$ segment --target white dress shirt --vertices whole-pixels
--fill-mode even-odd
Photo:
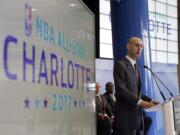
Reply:
[[[134,64],[136,64],[136,61],[127,55],[126,57],[129,61],[135,70]]]

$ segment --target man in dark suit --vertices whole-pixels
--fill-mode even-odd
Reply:
[[[107,103],[111,110],[114,115],[115,111],[115,101],[116,99],[115,98],[113,84],[112,82],[107,82],[105,88],[106,90],[107,91],[103,94],[106,99]]]
[[[143,118],[142,111],[143,108],[149,108],[158,103],[156,102],[151,100],[149,97],[141,95],[141,81],[139,71],[137,66],[136,63],[137,58],[140,56],[143,46],[142,41],[140,38],[136,37],[131,37],[133,38],[130,38],[127,44],[127,49],[128,51],[126,57],[122,60],[115,62],[113,74],[114,74],[115,90],[116,94],[116,98],[115,119],[115,126],[114,135],[139,135],[143,134],[140,129],[141,129],[142,125]]]
[[[97,135],[111,135],[112,123],[112,118],[114,117],[113,114],[109,108],[107,104],[106,100],[103,95],[101,95],[99,94],[100,90],[100,84],[98,83],[96,83],[96,108],[97,124]]]
[[[115,112],[115,103],[116,101],[114,91],[114,87],[112,82],[107,82],[105,86],[106,91],[103,95],[106,99],[108,105],[110,109],[113,114],[114,117]],[[114,129],[114,118],[112,120],[112,130],[113,128],[112,132]]]

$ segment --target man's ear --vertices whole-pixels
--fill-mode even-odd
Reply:
[[[130,46],[129,42],[126,47],[127,47],[127,50],[129,50]]]

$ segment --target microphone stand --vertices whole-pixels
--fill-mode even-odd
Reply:
[[[160,86],[159,86],[157,81],[156,78],[156,77],[152,71],[151,73],[152,75],[158,88],[161,95],[164,101],[166,101],[166,99],[163,93],[160,88]]]
[[[157,86],[162,97],[165,102],[166,100],[166,99],[162,91],[161,90],[159,85],[156,79],[157,79],[164,85],[165,85],[156,75],[151,69],[144,65],[144,68],[148,69],[151,73],[154,79]],[[168,93],[169,91],[171,94],[169,95],[173,94],[170,92],[169,90],[168,88]],[[166,87],[167,89],[167,86]]]
[[[174,97],[174,96],[171,91],[161,80],[150,68],[144,65],[144,68],[147,68],[151,73],[154,77],[154,78],[158,79],[161,84],[166,88],[172,98]]]
[[[154,72],[151,73],[159,80],[159,81],[168,91],[171,96],[172,98],[173,96],[173,95],[169,88],[164,84]]]

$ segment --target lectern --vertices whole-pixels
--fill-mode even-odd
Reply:
[[[180,99],[176,99],[174,100],[170,100],[160,105],[155,106],[150,109],[147,110],[150,111],[158,111],[158,109],[162,109],[163,113],[164,124],[165,128],[165,135],[180,135]]]
[[[164,120],[165,131],[165,135],[176,135],[175,122],[176,121],[175,118],[176,113],[175,112],[176,109],[174,108],[176,108],[175,105],[176,104],[179,102],[180,105],[180,101],[171,100],[166,102],[162,105],[163,116]]]

